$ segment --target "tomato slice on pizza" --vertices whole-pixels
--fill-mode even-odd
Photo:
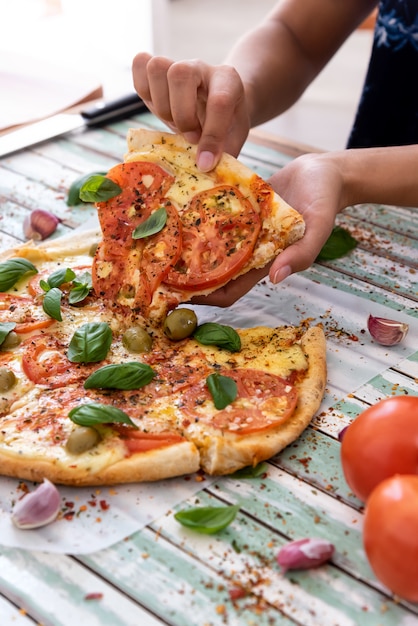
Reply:
[[[0,293],[0,322],[4,323],[9,322],[17,323],[13,331],[19,334],[23,334],[47,328],[53,324],[55,320],[46,315],[42,309],[42,307],[37,305],[32,297],[23,296],[7,293]]]
[[[198,416],[199,420],[223,431],[229,431],[240,435],[244,435],[273,428],[283,423],[292,415],[299,397],[296,388],[280,377],[268,372],[244,368],[220,370],[220,374],[233,379],[237,384],[237,399],[224,409],[218,411],[214,410],[212,398],[204,380],[187,390],[184,396],[184,409],[189,415]]]
[[[182,250],[180,258],[172,268],[163,282],[177,289],[196,290],[211,288],[223,284],[239,272],[252,255],[261,226],[259,215],[251,203],[237,188],[227,185],[218,186],[195,195],[186,210],[181,214],[182,228]]]
[[[134,162],[119,165],[110,170],[108,177],[121,186],[122,192],[109,200],[98,204],[98,215],[103,234],[103,240],[99,245],[93,263],[93,284],[95,292],[106,300],[132,308],[146,309],[150,304],[153,294],[167,274],[170,268],[179,258],[181,251],[181,223],[177,212],[165,196],[165,192],[171,185],[172,177],[159,166],[144,162]],[[135,239],[133,235],[136,229],[147,221],[155,210],[162,207],[166,210],[167,216],[164,228],[153,236]]]

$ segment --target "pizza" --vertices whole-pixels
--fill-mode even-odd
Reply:
[[[103,235],[93,265],[93,279],[96,293],[100,293],[113,307],[124,310],[126,317],[132,311],[150,319],[162,320],[168,311],[198,295],[206,295],[252,269],[264,267],[285,248],[300,238],[304,232],[304,221],[300,214],[292,208],[259,176],[235,158],[225,153],[216,168],[208,173],[202,173],[195,164],[196,148],[176,134],[132,128],[128,133],[128,152],[123,163],[117,165],[106,174],[106,183],[110,179],[116,186],[116,195],[97,203],[99,219]],[[147,235],[154,227],[152,238]],[[100,198],[100,191],[93,199]]]
[[[99,228],[38,244],[29,242],[0,255],[0,474],[38,482],[46,479],[58,484],[87,486],[158,480],[203,471],[211,475],[226,475],[274,456],[303,432],[320,406],[326,382],[326,345],[321,326],[255,327],[239,329],[213,322],[199,323],[195,308],[183,305],[192,294],[206,292],[224,282],[223,271],[230,279],[270,259],[266,222],[273,226],[282,210],[285,222],[294,218],[293,210],[283,205],[260,181],[252,182],[262,196],[260,212],[263,216],[251,255],[229,268],[226,239],[222,243],[223,251],[214,260],[195,265],[190,259],[204,243],[195,241],[192,226],[200,218],[214,240],[227,229],[237,248],[247,246],[248,229],[240,207],[245,195],[241,184],[238,204],[229,198],[230,230],[225,216],[218,222],[209,211],[208,188],[198,182],[186,144],[180,158],[159,132],[154,143],[142,147],[147,156],[138,161],[138,132],[129,134],[131,148],[126,163],[113,168],[106,179],[121,189],[115,197],[98,201]],[[240,177],[232,159],[224,159],[222,182],[217,181],[216,190]],[[179,173],[181,163],[195,181],[200,206]],[[164,206],[164,227],[156,229],[152,215]],[[145,224],[148,234],[133,240],[132,232]],[[282,231],[277,225],[271,238],[275,250]],[[186,247],[186,252],[173,254],[171,245]],[[181,243],[171,244],[178,230]],[[169,268],[165,267],[166,259],[173,259]],[[235,248],[229,248],[231,258],[235,256]],[[295,232],[284,240],[289,244]],[[216,206],[220,197],[215,190]]]

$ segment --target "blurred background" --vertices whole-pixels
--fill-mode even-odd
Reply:
[[[131,62],[137,51],[144,50],[178,59],[198,57],[212,63],[220,63],[235,40],[262,18],[276,4],[275,0],[106,0],[14,0],[3,4],[0,11],[3,25],[0,43],[0,69],[7,67],[11,73],[18,58],[20,70],[23,64],[29,76],[36,74],[37,67],[46,63],[52,83],[55,75],[61,81],[68,75],[68,82],[76,80],[102,85],[106,99],[127,93],[132,89]],[[275,120],[263,125],[261,129],[316,147],[329,150],[343,148],[349,132],[363,82],[372,42],[372,29],[362,28],[355,32],[294,107]],[[7,98],[7,93],[1,93],[1,99]],[[26,96],[30,104],[30,90]]]

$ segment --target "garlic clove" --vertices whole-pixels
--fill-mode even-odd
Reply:
[[[331,558],[335,549],[334,545],[326,540],[319,538],[304,538],[302,539],[293,541],[282,547],[277,556],[278,563],[281,567],[283,575],[288,569],[308,569],[320,566]]]
[[[374,340],[378,343],[385,346],[392,346],[400,343],[405,337],[409,329],[409,324],[404,323],[389,319],[369,315],[368,321],[367,323],[369,332]]]
[[[17,528],[21,529],[32,529],[46,525],[55,520],[61,507],[61,498],[58,489],[48,479],[44,479],[43,483],[38,486],[34,491],[28,493],[18,500],[13,509],[12,516],[12,521]]]
[[[60,221],[60,219],[48,211],[41,209],[36,209],[29,214],[24,220],[23,227],[23,231],[26,238],[38,241],[43,240],[55,232]]]

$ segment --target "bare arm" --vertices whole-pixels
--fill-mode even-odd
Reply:
[[[198,164],[204,172],[214,168],[223,150],[237,156],[248,134],[249,128],[277,115],[294,103],[349,35],[369,13],[376,4],[376,0],[280,0],[270,14],[255,28],[238,42],[223,65],[211,66],[199,60],[173,62],[169,59],[141,53],[135,57],[133,64],[134,86],[151,110],[177,132],[183,133],[190,142],[198,143]]]
[[[347,38],[360,24],[377,4],[376,0],[352,0],[348,2],[333,0],[303,0],[303,5],[297,0],[281,0],[261,24],[238,41],[225,61],[236,68],[243,82],[250,113],[251,126],[261,123],[283,112],[293,104],[333,56]]]

